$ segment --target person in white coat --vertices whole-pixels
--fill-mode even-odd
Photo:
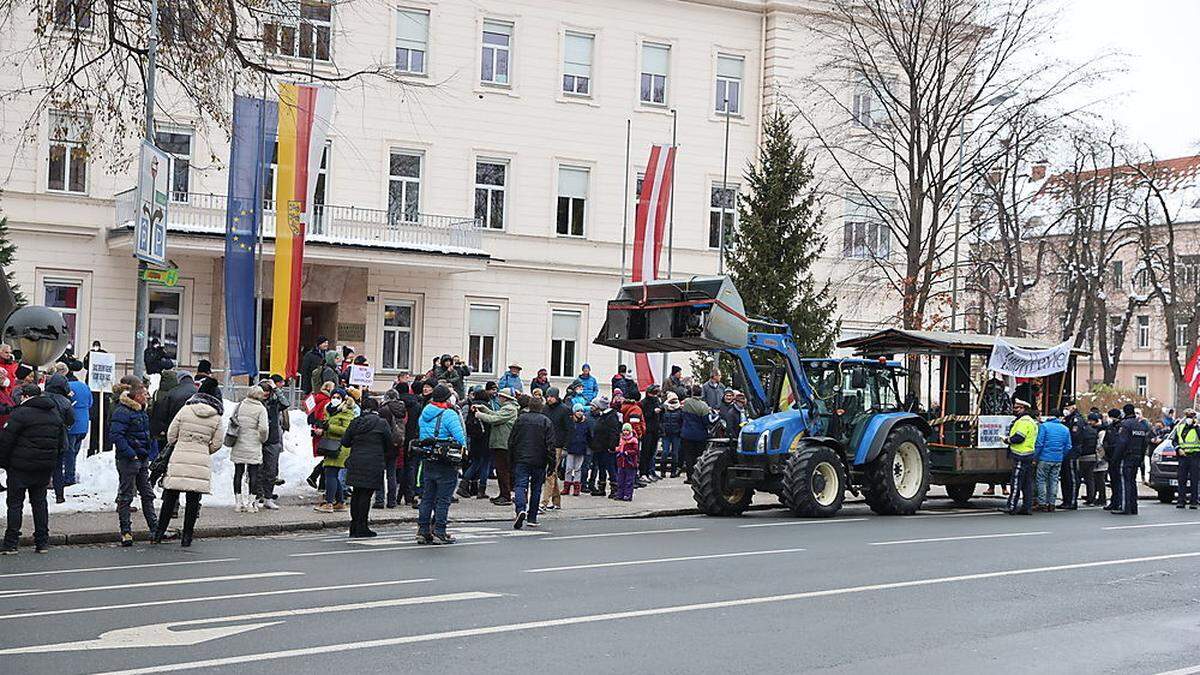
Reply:
[[[178,502],[180,493],[186,494],[183,528],[181,534],[181,545],[186,547],[191,545],[194,526],[199,514],[201,495],[211,493],[211,455],[221,449],[223,440],[222,409],[223,405],[221,399],[202,393],[195,393],[169,424],[167,439],[170,453],[163,485],[162,507],[153,541],[161,543]]]
[[[258,512],[257,498],[260,487],[258,472],[263,460],[262,447],[268,438],[270,429],[268,413],[264,402],[270,393],[263,385],[256,385],[250,389],[245,398],[237,405],[231,418],[229,436],[236,435],[236,439],[231,448],[230,458],[234,465],[233,488],[236,505],[235,510],[239,512]],[[243,476],[248,479],[248,490],[246,496],[242,495]]]

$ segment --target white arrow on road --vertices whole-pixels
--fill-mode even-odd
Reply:
[[[260,620],[359,610],[501,597],[501,594],[484,592],[464,592],[458,593],[390,599],[341,605],[293,609],[241,615],[167,622],[112,630],[102,634],[96,639],[53,644],[35,645],[0,650],[0,655],[95,650],[102,649],[189,646],[282,623],[282,621],[265,621]],[[240,621],[258,621],[260,622],[233,626],[178,630],[188,626],[234,622]]]

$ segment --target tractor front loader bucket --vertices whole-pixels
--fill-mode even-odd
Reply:
[[[746,346],[749,327],[741,297],[728,276],[696,277],[686,280],[663,280],[630,283],[621,287],[617,297],[608,303],[605,322],[594,343],[629,352],[670,352],[738,349]]]

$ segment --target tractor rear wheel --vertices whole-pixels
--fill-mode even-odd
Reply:
[[[814,445],[801,448],[789,458],[784,475],[784,491],[787,503],[795,515],[803,517],[832,517],[839,511],[843,503],[847,481],[841,458],[835,451],[825,446]]]
[[[955,504],[962,506],[967,505],[974,494],[976,483],[967,483],[965,484],[954,484],[945,486],[948,496],[952,499]]]
[[[911,425],[903,425],[894,428],[890,431],[879,454],[866,468],[863,488],[866,501],[874,512],[881,515],[910,515],[916,512],[922,504],[928,488],[929,468],[928,451],[925,439],[917,428]]]
[[[740,515],[751,503],[754,491],[748,487],[728,485],[728,467],[734,463],[736,454],[734,449],[711,445],[696,462],[692,475],[692,486],[694,499],[701,512],[707,515],[724,517]]]

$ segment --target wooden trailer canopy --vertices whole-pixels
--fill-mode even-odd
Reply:
[[[1049,349],[1057,344],[1038,339],[940,331],[925,331],[890,328],[872,334],[840,341],[838,347],[849,348],[866,357],[889,356],[897,354],[917,354],[936,355],[961,354],[990,354],[998,339],[1020,348],[1035,350]],[[1088,351],[1076,348],[1071,350],[1074,356],[1088,355]]]

